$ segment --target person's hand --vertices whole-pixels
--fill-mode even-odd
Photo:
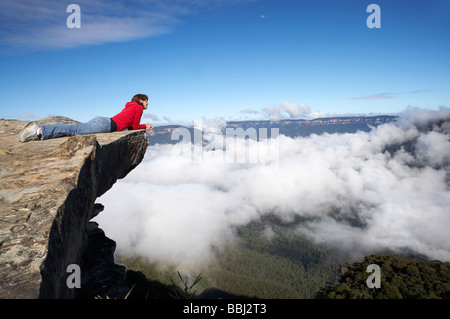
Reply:
[[[146,125],[146,129],[147,131],[151,131],[153,129],[153,125],[148,123],[144,124]]]

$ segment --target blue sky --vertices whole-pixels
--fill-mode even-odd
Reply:
[[[0,5],[0,117],[26,119],[42,118],[49,115],[62,115],[84,122],[96,116],[114,116],[137,93],[149,94],[150,104],[142,121],[158,125],[221,117],[227,120],[250,119],[307,118],[331,115],[397,113],[409,107],[436,109],[442,106],[450,107],[450,0],[345,0],[341,1],[319,0],[149,0],[114,1],[60,0],[1,0]],[[81,11],[81,28],[67,28],[66,21],[71,13],[65,12],[70,3],[79,4]],[[381,8],[381,28],[367,28],[366,19],[372,14],[365,11],[372,2]]]

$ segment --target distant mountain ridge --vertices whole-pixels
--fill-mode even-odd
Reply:
[[[279,125],[287,125],[291,124],[304,125],[331,124],[335,125],[338,124],[350,124],[363,123],[373,125],[378,125],[396,121],[398,120],[398,116],[382,115],[376,116],[352,116],[332,117],[328,117],[309,119],[282,119],[274,121],[275,120],[257,120],[235,121],[228,121],[227,124],[231,126],[236,125],[240,125],[249,124],[256,125],[269,124],[270,126]]]
[[[312,134],[335,133],[355,133],[358,131],[363,131],[368,132],[373,127],[384,124],[396,122],[399,116],[383,115],[377,116],[361,116],[353,117],[349,116],[343,117],[331,117],[311,119],[281,119],[276,121],[270,120],[257,120],[235,121],[228,121],[223,129],[223,134],[225,134],[225,129],[230,128],[247,130],[249,128],[253,128],[257,129],[264,128],[268,128],[268,136],[270,139],[271,129],[279,129],[278,133],[291,137],[305,137]],[[185,128],[190,131],[193,138],[195,128],[178,125],[165,125],[163,126],[155,126],[152,132],[149,133],[150,141],[150,145],[159,144],[177,144],[179,140],[171,138],[173,131],[179,128]]]

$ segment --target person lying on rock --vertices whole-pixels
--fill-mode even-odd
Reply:
[[[67,136],[112,132],[121,131],[125,129],[132,130],[145,129],[149,131],[153,129],[152,123],[140,124],[141,117],[143,113],[143,110],[147,109],[148,103],[148,96],[143,94],[138,94],[133,97],[131,102],[126,103],[125,108],[118,114],[111,118],[105,117],[96,117],[88,122],[74,125],[60,124],[39,126],[35,121],[28,123],[24,129],[20,133],[18,138],[21,143],[36,140],[43,140]]]

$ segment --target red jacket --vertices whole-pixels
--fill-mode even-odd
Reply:
[[[117,126],[117,131],[121,131],[125,129],[134,130],[142,129],[146,129],[146,124],[140,124],[141,117],[143,113],[143,107],[135,101],[127,102],[124,109],[118,114],[112,117]]]

